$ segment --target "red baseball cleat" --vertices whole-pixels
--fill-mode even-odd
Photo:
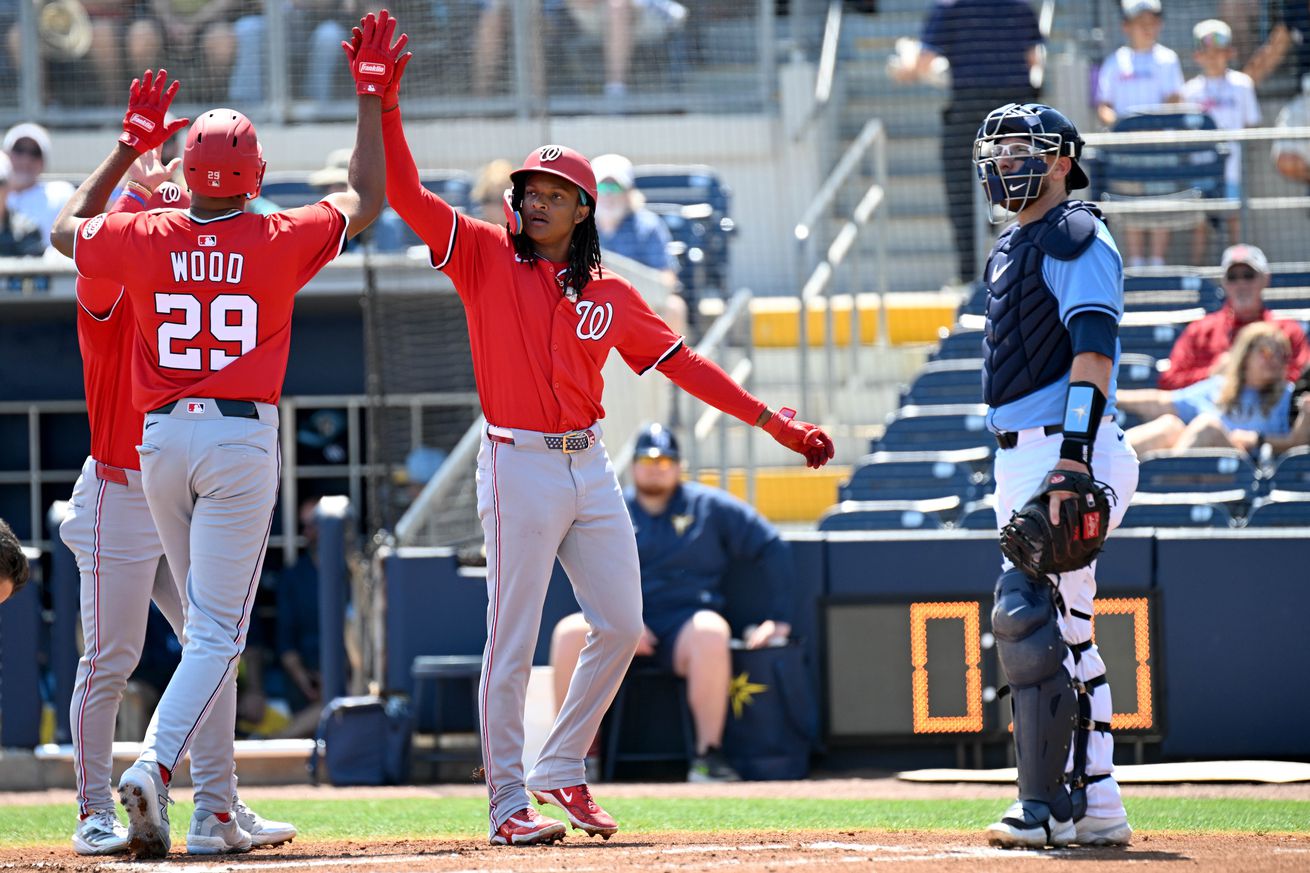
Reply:
[[[565,812],[573,828],[582,830],[590,836],[600,835],[606,840],[618,831],[617,821],[595,803],[586,783],[570,787],[543,791],[531,791],[538,803],[554,805]]]
[[[526,845],[546,843],[562,840],[566,832],[566,826],[558,820],[540,815],[534,808],[529,806],[514,814],[500,826],[490,840],[492,845]]]

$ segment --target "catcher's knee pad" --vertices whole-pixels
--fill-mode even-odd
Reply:
[[[1061,670],[1067,648],[1059,631],[1050,584],[1044,580],[1033,580],[1020,570],[1012,569],[1002,574],[997,584],[992,620],[992,630],[997,642],[997,652],[1006,677],[1012,687],[1036,684],[1052,676]]]

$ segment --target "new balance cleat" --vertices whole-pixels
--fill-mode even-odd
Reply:
[[[223,813],[225,820],[219,814],[197,809],[193,815],[187,835],[187,853],[192,854],[231,854],[249,852],[252,847],[251,836],[241,828],[235,815],[231,813]]]
[[[250,836],[253,846],[258,847],[275,846],[292,840],[298,832],[295,826],[290,823],[268,820],[252,810],[238,797],[233,798],[232,812],[242,830],[246,831]]]
[[[128,838],[128,829],[120,823],[113,810],[100,810],[92,812],[78,822],[72,841],[75,852],[81,855],[107,855],[127,852]]]
[[[166,857],[171,846],[168,815],[169,795],[158,764],[152,761],[138,760],[122,774],[119,784],[119,795],[128,817],[127,851],[136,859],[160,859]]]

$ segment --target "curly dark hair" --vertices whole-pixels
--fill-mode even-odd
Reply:
[[[29,563],[22,549],[21,543],[10,527],[4,520],[0,518],[0,580],[9,579],[13,586],[11,594],[17,594],[29,581]]]
[[[580,297],[591,279],[599,275],[602,257],[594,215],[594,205],[588,203],[588,195],[579,188],[579,195],[584,205],[593,205],[593,209],[584,220],[575,226],[570,245],[568,265],[564,280]],[[534,265],[539,256],[532,241],[524,231],[511,236],[517,256],[526,263]],[[514,183],[511,203],[515,211],[522,213],[524,186],[522,180]]]

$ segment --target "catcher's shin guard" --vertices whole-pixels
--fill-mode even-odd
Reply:
[[[1048,817],[1069,822],[1073,813],[1070,796],[1064,782],[1064,772],[1079,710],[1074,684],[1063,664],[1067,648],[1058,627],[1050,583],[1034,580],[1016,568],[1003,573],[997,584],[992,622],[999,658],[1010,687],[1019,794],[1025,817],[1044,822]]]

